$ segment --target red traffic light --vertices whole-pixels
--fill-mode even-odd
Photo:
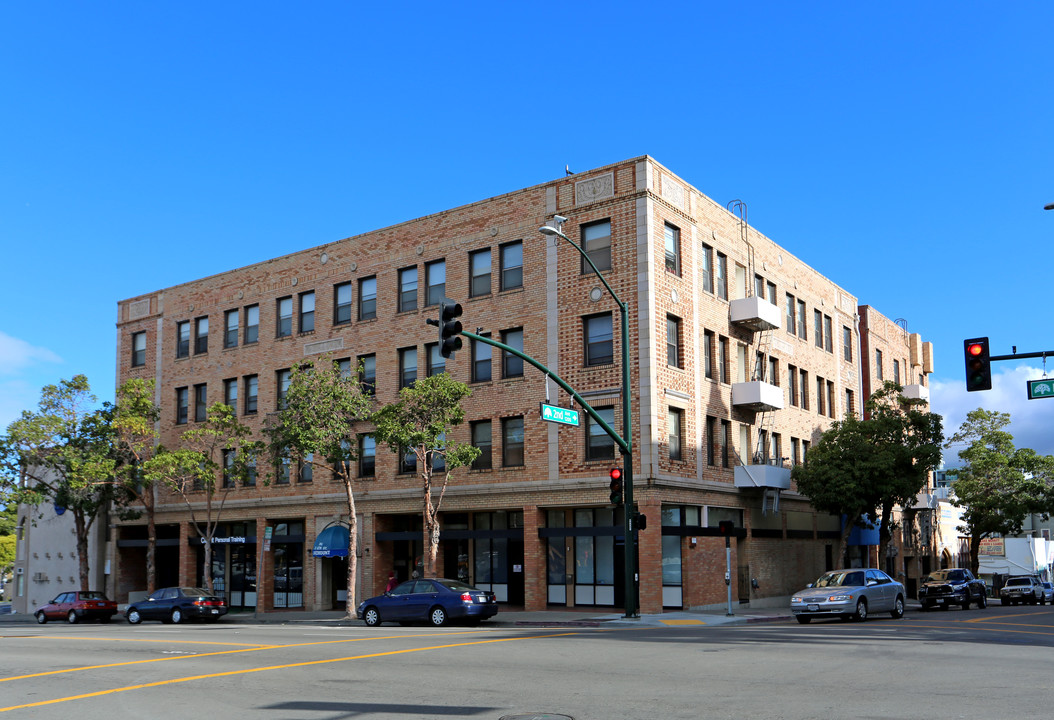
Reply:
[[[969,355],[974,356],[980,355],[984,352],[984,348],[983,344],[979,343],[973,343],[968,345],[967,351]]]
[[[612,481],[621,480],[622,476],[622,469],[618,468],[611,469],[609,474]]]
[[[992,389],[991,361],[989,350],[989,342],[987,337],[982,337],[964,340],[964,347],[966,388],[968,392],[988,390]]]

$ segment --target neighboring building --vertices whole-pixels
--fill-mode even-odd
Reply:
[[[257,431],[277,409],[288,369],[299,360],[328,356],[366,369],[364,380],[381,403],[393,400],[401,384],[444,369],[473,388],[457,438],[485,451],[473,468],[457,471],[443,501],[439,572],[494,590],[502,601],[532,609],[570,605],[623,606],[623,512],[608,505],[608,472],[622,463],[611,440],[582,413],[583,427],[560,426],[540,420],[539,403],[569,404],[538,371],[470,342],[445,364],[435,351],[436,330],[425,323],[445,295],[463,304],[465,326],[522,349],[558,373],[618,429],[621,393],[619,310],[574,249],[537,231],[564,216],[563,232],[583,245],[630,311],[635,500],[649,521],[639,540],[641,612],[723,604],[725,551],[718,524],[730,520],[742,532],[733,544],[733,593],[742,602],[777,602],[836,563],[839,519],[815,512],[790,484],[790,465],[801,461],[824,429],[867,396],[862,380],[857,298],[743,222],[742,204],[728,211],[649,157],[641,157],[118,302],[117,381],[138,377],[156,379],[162,443],[172,446],[209,403],[225,399]],[[255,485],[229,489],[211,573],[234,607],[327,609],[341,606],[346,559],[312,555],[317,539],[345,518],[342,485],[322,473],[290,472],[265,485],[263,468]],[[375,447],[364,426],[356,487],[361,542],[360,577],[365,594],[381,590],[391,569],[403,580],[418,568],[423,546],[420,482],[398,457]],[[161,494],[157,518],[159,584],[203,582],[202,554],[181,498]],[[111,558],[118,602],[145,588],[145,525],[115,520]],[[882,344],[912,380],[930,371],[913,339],[867,326],[867,353]]]
[[[858,307],[862,373],[862,387],[861,408],[854,408],[861,413],[863,403],[887,381],[892,381],[903,387],[903,395],[908,398],[929,401],[928,378],[934,368],[932,343],[923,341],[919,333],[909,333],[903,320],[891,321],[869,305]],[[937,556],[947,545],[938,546],[938,533],[945,506],[951,507],[946,498],[942,501],[934,489],[934,476],[931,472],[925,487],[912,507],[895,509],[894,517],[902,531],[893,535],[884,558],[877,557],[878,547],[866,547],[878,543],[877,532],[860,534],[868,539],[867,546],[850,547],[850,553],[866,565],[883,568],[891,575],[904,582],[908,595],[915,598],[919,580],[934,569]],[[856,399],[847,397],[847,403],[855,404]],[[842,333],[851,332],[845,326]]]

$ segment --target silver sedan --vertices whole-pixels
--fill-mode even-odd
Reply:
[[[825,574],[805,589],[795,593],[791,599],[791,611],[799,623],[809,623],[813,618],[836,617],[864,621],[871,613],[888,612],[896,620],[904,615],[905,592],[904,587],[881,570],[854,568],[831,571]]]

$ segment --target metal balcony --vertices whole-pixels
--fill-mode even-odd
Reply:
[[[783,391],[780,387],[761,381],[733,383],[732,387],[732,405],[738,408],[759,411],[769,411],[782,409],[784,405]]]
[[[748,297],[730,301],[730,321],[734,324],[747,328],[753,331],[764,331],[779,328],[781,324],[782,313],[779,307],[762,298],[756,297]]]
[[[734,486],[738,488],[757,488],[786,490],[790,488],[791,468],[782,466],[782,461],[772,461],[768,463],[740,465],[734,468]]]

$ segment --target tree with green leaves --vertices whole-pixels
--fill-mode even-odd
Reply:
[[[85,375],[77,376],[43,388],[36,412],[25,411],[8,426],[6,435],[0,439],[0,471],[6,484],[14,490],[16,502],[36,506],[48,500],[70,512],[74,522],[81,589],[90,591],[89,538],[92,527],[102,512],[115,500],[113,482],[116,460],[113,450],[112,406],[94,407],[96,400]]]
[[[423,497],[423,519],[428,542],[424,571],[426,577],[435,577],[440,530],[439,510],[453,471],[472,463],[481,454],[479,448],[449,440],[446,433],[464,421],[463,400],[471,395],[469,387],[443,372],[417,380],[413,385],[400,389],[398,400],[383,407],[374,414],[375,436],[378,441],[386,443],[393,452],[404,458],[413,458],[422,485]],[[434,488],[437,469],[442,473],[437,496]]]
[[[251,439],[252,429],[239,422],[233,410],[225,403],[216,403],[207,408],[207,420],[182,433],[180,446],[174,450],[159,446],[154,454],[142,463],[142,474],[147,482],[163,484],[182,497],[189,511],[192,525],[203,543],[205,584],[210,592],[214,591],[211,566],[212,545],[229,491],[239,482],[244,482],[254,470],[261,443]],[[200,511],[194,506],[201,503]]]
[[[978,572],[980,540],[985,537],[1015,535],[1021,532],[1026,517],[1031,514],[1054,514],[1054,457],[1039,455],[1032,449],[1015,447],[1012,435],[1005,430],[1011,421],[1009,413],[979,409],[968,412],[967,418],[949,441],[947,447],[965,444],[958,454],[964,465],[948,472],[955,478],[953,505],[963,508],[961,532],[969,536],[971,570]]]
[[[327,357],[311,362],[298,363],[291,369],[289,385],[276,419],[266,430],[270,453],[277,466],[294,461],[331,473],[343,483],[347,505],[349,532],[346,615],[349,619],[357,617],[356,591],[358,538],[356,505],[353,482],[355,465],[358,458],[357,425],[369,418],[372,407],[372,398],[364,392],[357,379]]]
[[[880,557],[884,556],[892,531],[892,515],[895,506],[907,507],[925,486],[928,473],[940,463],[943,435],[941,417],[924,409],[925,401],[904,398],[899,384],[888,381],[867,400],[865,418],[850,414],[833,424],[810,449],[805,464],[794,467],[793,476],[799,492],[808,497],[815,509],[847,518],[840,539],[839,557],[845,559],[850,531],[880,510]]]
[[[157,445],[158,435],[156,424],[160,416],[160,410],[154,401],[155,384],[153,379],[137,379],[127,380],[117,391],[117,400],[112,423],[118,448],[119,463],[116,469],[116,481],[132,500],[142,507],[147,520],[146,576],[148,594],[156,590],[156,492],[155,485],[143,473],[143,464],[154,455]]]

